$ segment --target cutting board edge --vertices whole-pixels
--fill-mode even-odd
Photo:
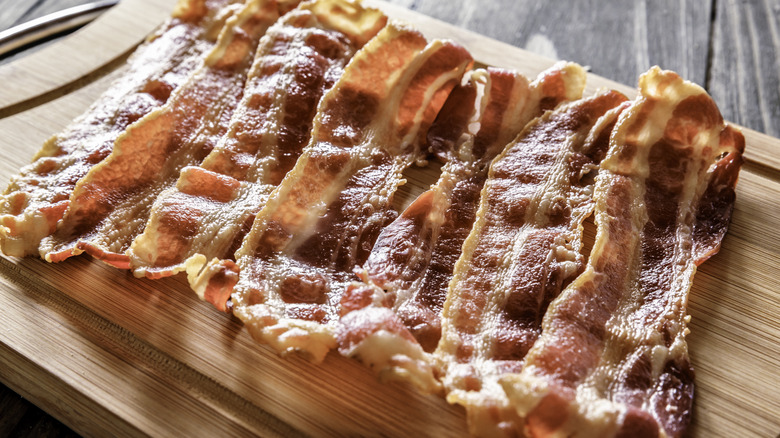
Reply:
[[[15,83],[16,87],[0,89],[0,118],[7,117],[51,100],[76,89],[87,79],[102,75],[105,68],[116,67],[115,63],[122,61],[123,56],[129,53],[169,16],[176,0],[161,0],[157,2],[150,2],[143,0],[124,0],[90,23],[59,41],[22,58],[0,66],[0,83]],[[115,39],[119,47],[111,51],[89,50],[84,47],[96,47],[104,42],[108,30],[111,30],[110,37]],[[51,78],[47,66],[58,65],[57,77]],[[144,14],[144,19],[138,20],[139,14]]]
[[[772,138],[763,134],[758,133],[754,133],[759,136],[764,136],[771,140],[777,140]],[[750,135],[754,135],[747,132],[750,130],[746,130],[746,137]],[[441,23],[447,26],[452,26],[452,27],[457,29],[456,27],[445,23]],[[628,88],[630,87],[624,86],[626,85],[622,85],[619,87]],[[549,60],[545,60],[548,61],[550,64],[555,61]],[[508,45],[506,46],[511,47],[518,50],[522,50],[523,49],[518,49]],[[596,77],[598,76],[592,75],[590,75]],[[488,37],[484,37],[482,38],[486,38]],[[750,144],[750,140],[748,143]],[[505,43],[500,43],[503,44]],[[537,56],[539,55],[534,55]]]

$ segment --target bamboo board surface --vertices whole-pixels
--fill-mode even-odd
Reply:
[[[320,366],[294,356],[280,358],[268,347],[256,344],[236,320],[199,301],[181,276],[157,281],[139,279],[84,256],[54,265],[33,258],[19,259],[1,257],[0,268],[0,380],[84,435],[163,435],[167,436],[306,435],[465,436],[464,411],[437,397],[421,395],[401,383],[382,384],[362,365],[332,353]],[[688,340],[697,380],[692,436],[778,436],[780,429],[780,294],[776,285],[780,264],[780,140],[746,130],[748,160],[741,174],[733,219],[720,253],[699,268],[690,297],[691,333]],[[128,41],[138,41],[167,15],[174,1],[126,0],[121,5],[130,15],[108,14],[57,46],[63,60],[86,47],[73,38],[100,45],[102,55],[81,63],[78,71],[47,70],[52,77],[41,83],[35,74],[45,60],[39,53],[0,69],[0,79],[14,75],[14,87],[6,87],[0,95],[0,180],[3,184],[32,157],[44,140],[82,112],[108,86],[128,48]],[[375,2],[392,16],[409,21],[431,37],[449,37],[466,46],[480,63],[516,69],[531,77],[550,65],[550,60],[409,11]],[[435,168],[412,171],[403,193],[406,201],[436,179]],[[590,75],[587,93],[605,85],[632,94],[631,88]],[[123,38],[100,38],[108,29],[118,29]]]

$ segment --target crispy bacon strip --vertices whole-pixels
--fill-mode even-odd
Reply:
[[[0,248],[6,255],[19,256],[37,254],[41,239],[54,232],[68,205],[68,200],[76,183],[96,164],[110,154],[115,140],[129,125],[165,103],[174,90],[178,89],[198,66],[200,58],[213,46],[226,19],[236,10],[227,6],[239,0],[181,0],[171,18],[140,47],[127,62],[127,70],[85,113],[75,120],[61,133],[47,140],[30,165],[26,166],[13,178],[0,199]]]
[[[386,17],[377,10],[363,8],[357,4],[343,0],[322,0],[305,4],[270,28],[261,45],[249,75],[242,100],[232,119],[227,133],[199,167],[192,166],[183,168],[176,186],[162,193],[155,202],[151,218],[142,234],[133,242],[129,254],[136,274],[156,278],[172,275],[185,269],[185,259],[191,270],[199,270],[211,258],[231,259],[249,230],[255,216],[271,192],[294,165],[307,142],[319,99],[341,75],[348,59],[386,24]]]
[[[279,15],[278,6],[274,0],[250,0],[226,23],[216,45],[189,79],[164,105],[132,125],[116,141],[112,153],[78,182],[70,199],[70,204],[56,232],[42,241],[40,251],[47,261],[57,262],[85,251],[97,258],[117,267],[129,268],[129,258],[125,253],[134,238],[142,232],[149,216],[152,203],[163,190],[174,185],[181,169],[187,165],[199,163],[224,134],[233,111],[240,100],[247,72],[260,38]]]
[[[471,432],[488,436],[495,431],[518,433],[519,427],[498,380],[502,375],[519,370],[526,353],[539,335],[542,317],[548,304],[582,268],[582,222],[592,211],[593,173],[606,152],[609,134],[626,99],[621,93],[606,91],[593,97],[566,104],[530,122],[519,136],[492,163],[481,197],[477,219],[463,246],[463,253],[457,262],[442,313],[442,338],[434,354],[442,367],[448,401],[466,406]]]
[[[392,219],[391,197],[403,180],[402,171],[422,157],[421,140],[447,97],[472,61],[465,49],[453,43],[436,41],[428,45],[422,34],[390,23],[353,58],[342,77],[320,103],[310,144],[256,217],[253,228],[236,254],[240,277],[231,298],[234,312],[246,325],[255,338],[269,343],[280,351],[299,350],[320,361],[335,344],[334,332],[338,322],[338,303],[347,284],[356,278],[352,272],[355,266],[364,262],[382,226]],[[224,306],[227,296],[221,291],[229,291],[230,265],[210,264],[198,277],[193,272],[192,281],[196,290],[218,306]]]
[[[503,384],[518,414],[525,418],[527,432],[534,436],[630,436],[639,437],[680,436],[690,422],[693,392],[693,373],[685,343],[687,295],[697,266],[717,251],[732,211],[735,187],[745,142],[739,131],[725,124],[714,102],[702,88],[681,79],[677,74],[653,68],[639,79],[640,95],[621,116],[611,138],[608,157],[603,161],[596,188],[596,241],[586,269],[550,307],[543,323],[543,333],[528,355],[522,372],[506,377]]]
[[[440,315],[455,264],[475,219],[481,190],[491,161],[522,129],[528,121],[563,101],[580,98],[585,81],[585,71],[577,64],[561,63],[543,73],[532,83],[517,73],[498,69],[478,70],[467,75],[464,80],[450,95],[428,134],[429,147],[447,162],[437,183],[409,206],[398,219],[383,229],[363,269],[357,272],[366,283],[351,285],[342,299],[342,313],[357,312],[374,314],[371,318],[355,314],[344,317],[343,337],[357,331],[367,336],[348,350],[341,348],[344,355],[357,356],[383,374],[396,373],[411,377],[423,390],[432,391],[437,387],[426,353],[431,353],[436,348],[441,334]],[[392,344],[402,347],[397,350],[388,348],[393,331],[390,327],[405,327],[410,331],[416,341],[407,346],[399,339]],[[378,330],[368,331],[358,323],[372,322]],[[379,313],[390,323],[389,328],[376,322]],[[389,306],[393,312],[378,312],[367,307],[380,307]],[[402,332],[401,338],[408,338],[408,334]]]

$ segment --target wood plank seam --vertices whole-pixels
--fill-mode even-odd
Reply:
[[[764,157],[760,155],[751,155],[747,157],[748,163],[743,170],[749,173],[758,175],[776,182],[780,181],[780,174],[777,167],[773,164],[763,164]],[[769,153],[773,150],[767,146],[775,146],[776,139],[773,139],[767,136],[763,136],[759,137],[764,141],[767,147],[765,148]],[[729,410],[725,412],[721,412],[712,415],[728,415],[731,419],[736,414],[728,414]],[[22,264],[25,265],[25,269],[27,269],[31,266],[38,266],[34,264],[31,265],[27,263],[30,261],[23,261]],[[29,277],[38,281],[42,281],[40,275],[34,277],[31,272]],[[766,423],[770,424],[775,423],[776,419],[770,418],[766,418]],[[770,426],[770,431],[763,429],[763,433],[772,433],[771,430],[775,426]],[[737,292],[740,290],[729,286],[728,290]],[[751,150],[752,143],[748,141],[748,152],[752,151]],[[718,315],[720,314],[718,310],[712,310],[713,315]],[[4,274],[3,269],[4,268],[0,268],[0,278]],[[59,290],[54,290],[55,295],[63,293]],[[81,303],[79,301],[72,298],[72,296],[68,299],[70,299],[77,303]],[[715,272],[717,271],[714,266],[709,272]],[[729,379],[729,375],[724,374],[723,378]],[[738,204],[741,198],[744,204],[744,198],[738,197]],[[98,310],[90,310],[90,312],[100,312],[99,308]],[[149,344],[150,348],[157,349],[151,344]],[[708,73],[711,66],[708,61]],[[72,266],[70,266],[66,269],[76,269]],[[701,366],[701,369],[706,370],[706,366]],[[507,57],[511,57],[513,54],[506,54]],[[741,345],[736,343],[739,339],[735,340],[735,345]],[[697,327],[697,330],[703,329],[701,327]],[[46,290],[49,294],[53,291]],[[48,287],[53,289],[51,285],[48,285]],[[737,399],[731,399],[732,402]],[[194,372],[199,373],[196,369]],[[533,65],[532,61],[529,65]],[[774,163],[774,161],[770,161],[770,163]],[[34,268],[28,270],[33,271]],[[83,305],[88,306],[88,303]],[[484,36],[485,40],[488,39]],[[166,351],[164,350],[157,350],[160,351]],[[712,12],[713,15],[716,12]],[[418,27],[422,27],[419,24]],[[519,57],[521,55],[515,55]],[[747,132],[745,136],[748,136]],[[15,264],[12,261],[11,264]],[[695,317],[693,321],[696,321]],[[200,372],[203,372],[202,368]],[[753,430],[759,430],[758,428]],[[703,386],[699,388],[704,388]],[[701,429],[699,429],[701,434]],[[712,30],[712,26],[710,29]],[[701,275],[705,273],[701,273]]]
[[[705,74],[703,87],[710,93],[711,88],[712,72],[714,57],[714,33],[717,16],[717,0],[712,0],[710,6],[711,7],[710,14],[710,18],[708,30],[708,38],[706,62],[704,74]]]

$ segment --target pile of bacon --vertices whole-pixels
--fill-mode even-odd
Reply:
[[[254,338],[284,352],[299,351],[318,361],[333,349],[364,362],[383,376],[406,379],[422,390],[445,393],[448,401],[465,406],[473,435],[681,436],[691,419],[694,379],[685,341],[687,295],[697,266],[717,251],[730,219],[744,142],[741,132],[727,125],[705,90],[657,67],[641,76],[636,100],[611,90],[581,99],[586,73],[575,64],[561,62],[531,82],[512,70],[472,69],[471,55],[453,41],[427,41],[420,33],[349,0],[322,0],[295,5],[296,0],[181,0],[172,18],[143,44],[129,61],[124,75],[84,114],[53,139],[12,179],[0,202],[0,242],[6,255],[37,254],[54,263],[83,252],[142,277],[159,278],[185,271],[198,296],[240,317]],[[398,215],[391,199],[404,182],[404,170],[433,156],[444,162],[439,180]],[[597,232],[589,257],[584,254],[583,221],[593,213]]]

